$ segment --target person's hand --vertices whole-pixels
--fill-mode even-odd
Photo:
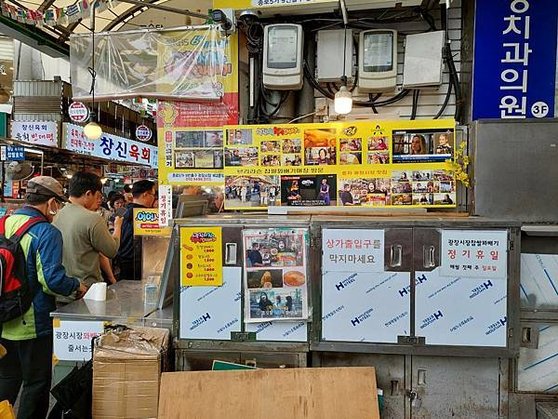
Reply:
[[[116,216],[114,220],[114,230],[121,230],[122,225],[123,221],[123,217],[119,216]]]
[[[80,284],[80,285],[76,291],[76,299],[80,299],[84,296],[88,289],[88,288],[85,284],[81,283]]]

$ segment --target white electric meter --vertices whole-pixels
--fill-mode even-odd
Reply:
[[[302,88],[303,80],[302,53],[303,55],[303,37],[302,26],[297,24],[273,24],[265,27],[264,34],[263,73],[263,83],[266,88],[277,90],[298,90]]]
[[[393,30],[374,30],[361,31],[359,42],[359,76],[358,85],[359,91],[368,92],[381,92],[393,90],[396,86],[397,76],[397,31]]]

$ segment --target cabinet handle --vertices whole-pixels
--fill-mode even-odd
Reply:
[[[225,264],[228,265],[236,265],[237,261],[237,244],[235,243],[226,243],[225,248]]]
[[[400,267],[402,264],[402,245],[396,244],[398,245],[391,245],[390,248],[390,267]]]
[[[436,266],[435,261],[435,246],[431,245],[429,246],[423,246],[423,267],[426,268],[432,268]]]

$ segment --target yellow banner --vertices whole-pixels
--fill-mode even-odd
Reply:
[[[133,212],[134,222],[134,236],[160,236],[169,237],[172,231],[172,227],[161,227],[159,224],[159,210],[156,208],[135,208]]]
[[[180,230],[180,250],[181,272],[181,286],[221,286],[223,282],[222,253],[222,231],[220,227],[202,227],[193,228],[189,227],[182,227]]]
[[[225,180],[225,209],[264,209],[271,206],[387,206],[456,207],[456,183],[448,162],[453,158],[455,147],[455,122],[451,120],[338,122],[325,124],[273,125],[253,126],[225,126],[224,168]]]

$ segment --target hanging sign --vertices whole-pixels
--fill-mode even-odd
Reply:
[[[81,123],[86,122],[89,118],[89,109],[84,103],[80,102],[74,102],[69,105],[68,114],[72,122]]]
[[[136,138],[140,141],[145,142],[149,141],[152,137],[152,132],[150,128],[145,125],[141,124],[143,125],[139,125],[136,129]]]

